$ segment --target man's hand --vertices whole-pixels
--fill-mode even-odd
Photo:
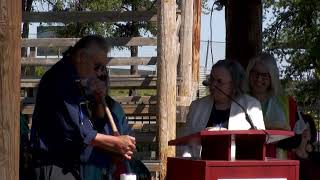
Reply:
[[[114,136],[106,135],[98,133],[96,137],[92,140],[91,144],[94,146],[104,150],[112,152],[120,155],[124,158],[127,159],[131,159],[134,151],[135,151],[136,147],[135,145],[136,143],[135,138],[131,136],[126,135],[118,136]]]
[[[116,144],[115,149],[117,149],[120,153],[122,155],[127,159],[131,159],[132,155],[136,148],[135,144],[136,144],[135,138],[131,136],[125,135],[121,136],[117,136],[118,138],[118,140]]]

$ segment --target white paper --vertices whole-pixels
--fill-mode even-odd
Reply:
[[[121,174],[120,176],[120,180],[136,180],[137,179],[135,174]]]

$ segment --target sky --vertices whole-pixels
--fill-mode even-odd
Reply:
[[[201,30],[200,55],[201,60],[200,62],[200,66],[204,66],[207,64],[207,67],[211,67],[212,66],[212,62],[214,63],[220,60],[225,58],[225,46],[226,48],[225,40],[226,36],[225,21],[225,13],[224,9],[220,11],[214,10],[212,16],[212,43],[209,42],[209,45],[208,58],[205,57],[207,56],[208,40],[210,41],[210,14],[206,15],[207,14],[202,14],[201,19]],[[210,45],[212,45],[213,56],[211,56],[210,49]],[[206,58],[207,59],[207,63],[206,62]],[[208,6],[211,7],[211,5]]]

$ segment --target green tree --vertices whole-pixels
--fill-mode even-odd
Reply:
[[[316,0],[282,0],[276,1],[270,0],[266,0],[264,9],[265,11],[264,15],[271,14],[272,17],[264,31],[264,50],[274,54],[280,62],[287,62],[288,66],[283,70],[283,74],[287,82],[291,81],[289,90],[291,94],[295,95],[296,99],[302,103],[308,102],[310,104],[319,101],[320,94],[318,89],[320,88],[320,8],[320,1]]]
[[[285,74],[290,77],[293,78],[304,76],[313,76],[320,77],[320,23],[320,1],[316,0],[281,0],[277,1],[271,0],[265,0],[265,15],[271,12],[273,17],[267,26],[264,32],[264,49],[274,54],[282,61],[287,61],[290,65],[285,69]]]
[[[114,24],[113,34],[111,34],[115,37],[129,37],[150,36],[156,36],[157,31],[156,24],[152,22],[146,21],[132,21],[130,22],[119,22]],[[148,10],[156,12],[156,0],[122,0],[122,4],[120,9],[118,10],[123,11],[139,11]],[[131,57],[137,57],[138,55],[138,47],[136,46],[132,46],[128,48],[130,49]],[[135,65],[130,67],[130,74],[138,74],[138,66]],[[130,89],[129,94],[131,96],[137,95],[137,91],[133,89]]]
[[[42,4],[46,4],[48,8],[47,11],[105,11],[116,10],[121,7],[121,0],[94,0],[90,1],[86,0],[79,0],[75,1],[65,0],[35,0]],[[112,24],[108,23],[95,22],[85,23],[71,22],[73,23],[68,23],[63,26],[57,30],[58,37],[82,37],[89,34],[99,34],[105,36],[109,36],[112,32]]]

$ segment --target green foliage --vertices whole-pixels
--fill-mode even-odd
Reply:
[[[220,11],[225,7],[226,3],[226,0],[214,0],[213,4],[211,5],[213,6],[209,6],[209,2],[212,2],[208,0],[203,0],[201,1],[202,9],[202,13],[207,15],[211,13],[211,11],[218,10],[216,11]]]
[[[114,26],[115,24],[113,31],[113,36],[118,37],[129,37],[147,35],[156,36],[157,32],[156,24],[148,21],[146,22],[138,21],[140,22],[123,22],[115,23]],[[156,0],[122,0],[122,4],[120,9],[118,10],[125,11],[138,11],[147,10],[156,11]]]
[[[275,55],[279,61],[288,63],[288,65],[282,72],[287,81],[286,85],[288,93],[294,94],[298,102],[312,104],[318,102],[320,95],[319,91],[320,85],[320,8],[320,0],[265,0],[264,3],[265,16],[268,14],[272,14],[272,18],[270,22],[267,22],[267,26],[263,32],[264,50]]]
[[[310,73],[319,77],[320,69],[320,15],[320,1],[316,0],[281,0],[277,1],[269,0],[265,0],[265,6],[266,14],[271,12],[274,16],[272,20],[268,25],[264,32],[264,49],[274,54],[281,60],[287,61],[290,65],[286,68],[285,73],[288,76],[292,78],[298,78],[306,73]]]
[[[42,66],[36,66],[35,69],[35,76],[38,77],[42,77],[46,71],[46,69]]]
[[[123,37],[138,36],[156,36],[157,32],[156,24],[153,22],[124,22],[112,24],[113,23],[107,23],[93,22],[91,23],[71,23],[65,24],[65,27],[58,29],[57,33],[59,37],[82,37],[89,34],[99,34],[105,36]],[[157,0],[89,0],[78,1],[64,0],[33,0],[44,4],[48,4],[48,10],[55,11],[109,11],[113,10],[122,11],[137,11],[150,10],[157,11]],[[211,7],[208,7],[208,0],[202,0],[202,7],[203,13],[209,14]],[[180,3],[180,0],[176,3]],[[223,0],[217,0],[219,2]],[[217,5],[221,5],[218,2]]]
[[[121,7],[121,0],[103,0],[81,1],[59,0],[37,0],[43,4],[47,4],[49,5],[47,10],[56,11],[107,11],[116,10]],[[113,28],[112,24],[108,23],[94,22],[89,23],[71,23],[65,24],[65,26],[60,28],[56,31],[59,37],[82,37],[89,34],[98,34],[103,36],[107,36],[111,34]]]

